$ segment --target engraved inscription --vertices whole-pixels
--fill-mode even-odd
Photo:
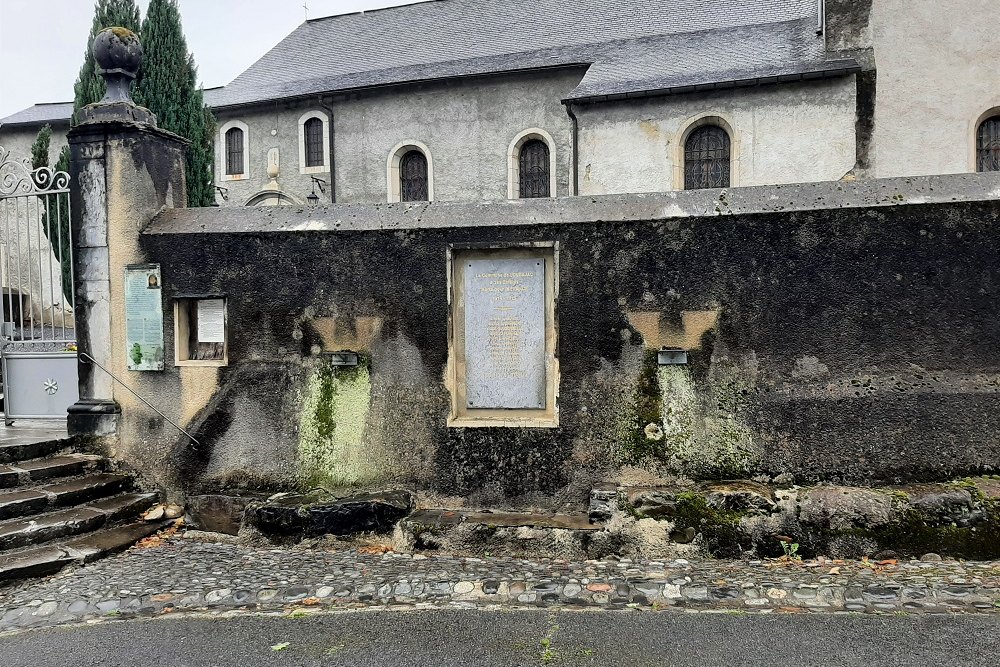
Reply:
[[[464,266],[466,394],[469,409],[544,409],[546,404],[545,331],[545,261],[539,259],[467,259]]]

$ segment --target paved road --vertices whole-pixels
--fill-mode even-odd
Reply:
[[[960,666],[993,667],[1000,665],[1000,619],[994,616],[883,616],[800,614],[781,615],[587,611],[464,611],[460,610],[372,611],[289,617],[246,616],[223,618],[172,618],[36,630],[0,638],[0,663],[5,667],[81,667],[99,665],[122,667],[311,667],[315,666],[388,667],[529,667],[534,665],[668,667],[756,667],[871,667]],[[550,638],[548,662],[544,661],[542,639]],[[276,652],[271,647],[285,642],[288,648]]]

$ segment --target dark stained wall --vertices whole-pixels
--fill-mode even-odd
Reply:
[[[367,317],[382,322],[365,356],[370,372],[370,403],[364,411],[364,473],[357,486],[405,482],[433,494],[466,497],[482,504],[570,504],[580,502],[595,482],[643,474],[727,477],[793,473],[798,480],[834,480],[867,483],[942,478],[994,469],[1000,462],[1000,279],[1000,209],[994,201],[641,221],[380,231],[232,233],[147,233],[140,241],[148,260],[162,263],[165,304],[178,294],[227,294],[231,346],[216,396],[194,421],[201,447],[176,444],[172,457],[186,492],[238,487],[281,489],[296,484],[306,378],[320,366],[326,338],[312,323],[331,320],[348,333]],[[559,429],[446,428],[449,395],[445,386],[448,311],[445,260],[448,244],[498,243],[559,242]],[[657,312],[664,332],[683,328],[682,311],[718,311],[718,325],[702,334],[686,368],[657,370],[633,312]],[[665,435],[653,440],[643,428],[658,419]],[[167,346],[172,346],[172,309],[166,307]],[[233,448],[262,455],[233,456]]]

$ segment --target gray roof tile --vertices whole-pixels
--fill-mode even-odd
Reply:
[[[74,102],[60,102],[58,103],[39,103],[15,113],[0,120],[0,126],[20,125],[39,126],[49,123],[69,122],[73,112]],[[205,103],[211,107],[215,107],[214,100],[222,88],[218,87],[203,90]]]
[[[73,108],[73,102],[61,102],[57,103],[39,103],[17,112],[0,120],[0,126],[19,125],[25,124],[30,125],[41,125],[48,123],[68,122],[72,114]]]
[[[432,0],[421,3],[306,21],[221,91],[213,103],[220,107],[248,104],[267,100],[396,83],[577,63],[594,64],[579,90],[569,97],[599,95],[601,91],[687,80],[715,78],[722,73],[732,76],[751,69],[767,72],[822,69],[823,39],[815,35],[817,3],[813,0]]]

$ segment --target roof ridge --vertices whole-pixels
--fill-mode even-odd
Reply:
[[[414,0],[409,2],[405,2],[401,4],[375,8],[367,10],[362,10],[346,12],[308,19],[303,23],[313,23],[346,16],[351,16],[369,14],[388,11],[422,4],[428,4],[440,2],[444,2],[446,0]]]

